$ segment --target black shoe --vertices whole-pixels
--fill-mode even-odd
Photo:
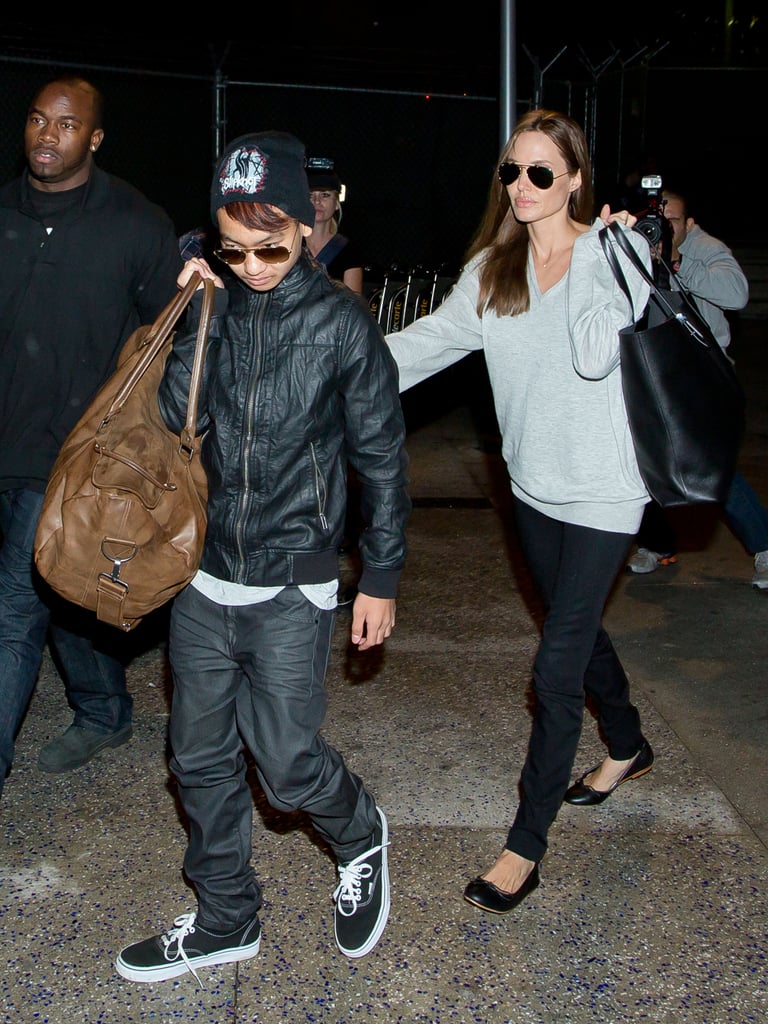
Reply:
[[[361,957],[372,950],[383,933],[390,912],[390,890],[387,853],[388,839],[388,825],[384,813],[377,807],[377,818],[372,847],[349,863],[338,867],[340,881],[333,895],[335,902],[335,935],[338,948],[347,956],[353,958]]]
[[[478,877],[469,882],[464,891],[464,899],[471,904],[479,908],[495,914],[502,914],[512,910],[516,907],[540,884],[539,865],[535,864],[532,870],[519,888],[514,893],[507,893],[485,879]]]
[[[565,792],[564,801],[570,804],[580,806],[593,806],[603,802],[621,785],[626,782],[640,777],[650,771],[654,761],[654,755],[652,749],[647,741],[643,741],[640,751],[630,763],[621,777],[608,791],[599,791],[584,783],[584,778],[598,769],[599,764],[588,771]]]
[[[127,742],[132,737],[132,727],[130,723],[115,731],[106,733],[99,732],[72,724],[59,736],[41,748],[38,760],[38,768],[42,771],[53,773],[63,773],[85,765],[97,754],[107,748],[115,748]]]
[[[151,982],[167,980],[191,972],[202,988],[205,988],[196,971],[197,968],[245,960],[257,955],[260,944],[260,925],[258,915],[234,931],[223,935],[208,931],[196,923],[196,913],[192,912],[176,919],[173,926],[165,934],[149,938],[128,946],[120,952],[115,964],[118,974],[129,980],[139,982]]]

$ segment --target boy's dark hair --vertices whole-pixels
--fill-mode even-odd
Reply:
[[[224,209],[228,216],[246,228],[272,232],[282,230],[291,219],[288,215],[277,207],[266,204],[244,201],[228,203]]]

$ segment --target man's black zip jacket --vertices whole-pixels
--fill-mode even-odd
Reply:
[[[22,487],[42,492],[60,447],[98,390],[114,369],[122,345],[137,326],[151,322],[176,293],[176,279],[183,265],[173,224],[165,212],[128,183],[94,166],[79,201],[54,220],[50,235],[30,201],[31,188],[27,172],[0,189],[0,491]]]
[[[218,579],[251,586],[322,583],[338,577],[338,550],[344,534],[348,462],[359,480],[363,529],[359,542],[363,570],[357,589],[371,597],[394,598],[406,553],[405,528],[410,512],[404,420],[399,397],[397,368],[376,321],[356,294],[332,281],[305,253],[271,292],[257,293],[236,279],[215,292],[214,311],[199,406],[198,431],[205,434],[201,451],[209,483],[208,526],[201,568]],[[176,432],[183,428],[202,292],[195,293],[184,329],[177,334],[160,389],[160,405],[168,427]]]

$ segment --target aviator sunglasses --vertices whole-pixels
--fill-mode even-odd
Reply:
[[[282,246],[269,246],[250,248],[228,247],[214,250],[214,255],[221,261],[230,266],[238,266],[244,263],[248,254],[253,254],[261,262],[272,265],[286,262],[293,251],[296,234],[300,226],[297,222],[291,247]]]
[[[530,183],[539,190],[545,190],[550,189],[557,178],[567,175],[568,171],[556,175],[548,166],[519,164],[512,162],[502,162],[498,168],[498,178],[505,187],[518,180],[522,171],[526,171]]]

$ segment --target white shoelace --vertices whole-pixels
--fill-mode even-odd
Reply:
[[[333,898],[340,913],[344,916],[353,916],[361,899],[363,879],[370,878],[373,872],[371,864],[366,860],[383,849],[381,844],[366,851],[346,865],[338,867],[340,881],[333,894]]]
[[[164,947],[164,956],[166,960],[172,961],[180,957],[188,969],[193,975],[202,989],[206,988],[188,958],[183,943],[186,936],[195,933],[195,927],[196,911],[174,919],[174,926],[160,937]],[[178,951],[176,955],[169,955],[169,948],[176,941]]]

